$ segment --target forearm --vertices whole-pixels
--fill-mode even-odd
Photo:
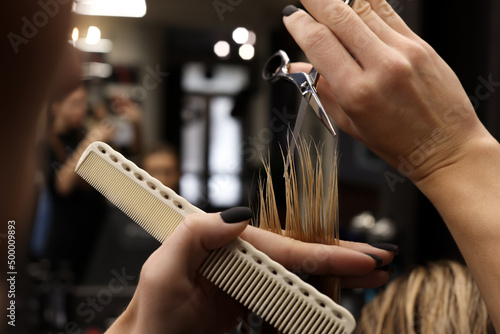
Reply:
[[[103,137],[100,131],[91,131],[78,145],[76,149],[72,152],[63,164],[56,173],[55,184],[55,188],[58,193],[64,196],[71,193],[83,180],[76,174],[75,169],[78,162],[81,156],[85,150],[91,143],[95,141],[102,140]]]
[[[433,203],[443,218],[461,251],[471,271],[485,301],[496,329],[500,331],[500,224],[499,215],[500,193],[500,184],[498,180],[498,172],[500,168],[500,144],[488,134],[484,134],[472,139],[464,157],[458,163],[442,168],[427,178],[415,183]]]

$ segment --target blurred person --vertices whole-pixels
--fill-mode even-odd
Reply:
[[[153,177],[159,180],[164,185],[178,193],[180,176],[181,176],[179,158],[178,153],[175,147],[166,143],[158,143],[143,156],[142,163],[143,169],[149,173]]]
[[[82,82],[77,88],[54,99],[48,107],[51,126],[49,134],[49,159],[48,184],[52,201],[52,216],[47,245],[46,257],[52,261],[55,268],[62,263],[69,265],[75,276],[76,282],[80,282],[83,278],[89,257],[101,228],[107,207],[106,201],[103,196],[85,182],[74,170],[82,154],[88,145],[96,140],[109,141],[114,134],[115,130],[111,123],[102,121],[88,131],[83,127],[88,113],[87,102],[87,90]]]

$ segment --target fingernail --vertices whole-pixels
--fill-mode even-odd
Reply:
[[[397,245],[389,243],[373,243],[375,244],[370,244],[371,246],[384,250],[394,252],[396,256],[399,252],[399,248]]]
[[[376,262],[376,269],[382,268],[381,267],[383,262],[382,258],[376,255],[368,253],[364,253],[367,255],[373,258]]]
[[[251,219],[253,216],[252,210],[250,208],[246,207],[235,207],[224,211],[220,213],[220,215],[222,219],[225,223],[236,223]]]
[[[394,267],[387,265],[379,268],[377,269],[379,270],[388,272],[389,276],[393,276],[394,272]]]
[[[282,11],[282,13],[283,15],[288,17],[289,16],[295,12],[299,10],[298,9],[296,6],[292,5],[287,5]]]

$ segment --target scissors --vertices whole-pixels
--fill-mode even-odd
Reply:
[[[293,137],[291,141],[289,149],[290,153],[287,157],[285,168],[285,172],[288,168],[289,164],[289,157],[293,157],[296,141],[302,125],[307,106],[310,105],[316,114],[321,120],[330,133],[336,137],[336,132],[331,122],[322,105],[317,91],[317,87],[319,79],[319,74],[313,66],[308,74],[302,72],[292,73],[288,73],[290,60],[284,51],[280,50],[268,59],[264,67],[262,75],[264,79],[272,83],[277,81],[283,79],[293,83],[301,93],[302,97],[293,132]],[[348,5],[352,7],[355,0],[342,0]]]
[[[284,79],[294,84],[301,93],[302,97],[297,116],[293,132],[293,137],[290,142],[289,153],[285,165],[285,172],[290,164],[289,157],[293,157],[296,143],[308,105],[310,105],[313,110],[333,136],[336,136],[336,132],[328,116],[323,107],[316,89],[320,76],[314,67],[310,70],[309,74],[302,72],[288,73],[290,60],[288,56],[284,51],[280,50],[267,60],[262,74],[264,79],[272,83]]]

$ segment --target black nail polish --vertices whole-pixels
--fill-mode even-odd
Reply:
[[[376,269],[382,268],[381,267],[383,262],[382,258],[376,255],[368,253],[364,253],[367,255],[373,258],[376,262]]]
[[[375,244],[370,244],[371,246],[384,250],[394,252],[396,256],[399,252],[399,248],[397,245],[389,243],[373,243]]]
[[[378,270],[384,271],[388,272],[389,276],[393,276],[395,269],[394,271],[394,267],[388,265],[378,268]]]
[[[251,219],[253,216],[252,210],[250,208],[246,207],[235,207],[224,211],[220,213],[220,215],[222,219],[225,223],[236,223]]]
[[[282,14],[285,16],[289,16],[299,10],[298,9],[296,6],[292,5],[288,5],[282,10]]]

